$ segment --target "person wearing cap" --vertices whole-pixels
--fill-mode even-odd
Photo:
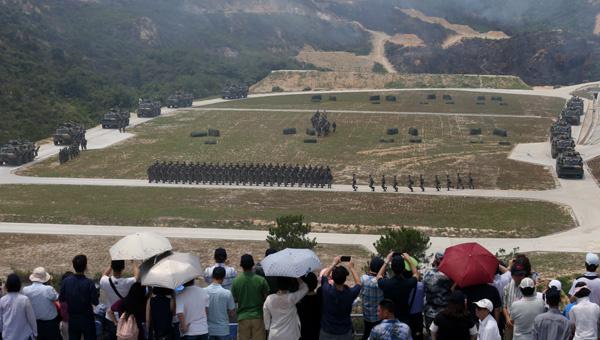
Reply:
[[[482,299],[472,303],[476,309],[475,313],[479,321],[478,340],[501,340],[499,329],[496,320],[492,315],[494,308],[493,303],[488,299]]]
[[[543,300],[537,298],[535,290],[535,282],[530,278],[527,277],[522,279],[519,285],[522,295],[522,299],[514,302],[510,307],[510,318],[507,322],[513,324],[513,340],[529,340],[532,338],[533,330],[533,322],[536,317],[544,312],[544,304]]]
[[[430,327],[431,336],[432,340],[475,340],[477,337],[477,328],[466,308],[466,296],[459,290],[452,292],[448,300],[448,304],[444,310],[439,313],[431,324]]]
[[[238,340],[265,340],[266,334],[263,318],[263,305],[269,291],[269,286],[265,278],[255,274],[253,268],[255,264],[253,257],[249,254],[244,254],[241,258],[240,265],[243,269],[243,273],[235,278],[232,283],[231,292],[237,305],[238,333]]]
[[[574,281],[570,290],[569,291],[569,295],[572,301],[576,300],[574,296],[575,289],[575,285],[580,282],[585,282],[587,286],[591,293],[589,297],[590,301],[600,306],[600,278],[598,277],[597,270],[600,264],[600,260],[597,254],[591,253],[586,253],[585,264],[586,272],[581,276],[577,277]]]
[[[573,329],[571,324],[567,318],[561,314],[558,308],[561,298],[560,289],[553,285],[551,280],[551,286],[546,290],[545,295],[546,302],[549,308],[547,312],[539,315],[534,319],[533,334],[533,340],[569,340],[572,334]]]
[[[362,303],[363,319],[364,323],[363,340],[368,339],[372,328],[379,323],[378,310],[379,303],[384,299],[383,292],[378,286],[377,281],[377,274],[384,264],[384,260],[380,257],[374,256],[369,263],[369,271],[360,277],[361,287],[361,291],[360,295]]]
[[[5,285],[6,290],[6,294],[0,298],[0,338],[6,340],[34,338],[38,336],[36,319],[32,305],[28,297],[19,293],[21,289],[21,279],[15,274],[8,274]]]
[[[580,282],[576,284],[575,290],[573,296],[577,299],[577,304],[570,310],[569,315],[570,320],[574,323],[575,333],[573,340],[585,340],[592,339],[596,340],[598,337],[598,325],[600,318],[600,307],[591,301],[589,297],[591,295],[591,291],[585,282]]]
[[[513,302],[520,300],[523,297],[522,292],[519,286],[523,279],[531,275],[531,267],[526,256],[522,255],[517,255],[517,258],[513,259],[510,267],[511,279],[510,283],[504,287],[504,294],[502,299],[503,303],[503,312],[506,323],[504,333],[507,340],[512,340],[513,326],[510,315],[510,308]]]
[[[237,276],[236,270],[232,267],[226,265],[227,257],[227,251],[223,248],[217,248],[214,252],[215,265],[209,267],[205,269],[204,276],[204,280],[208,285],[212,280],[212,272],[214,268],[218,267],[222,267],[226,270],[226,274],[222,284],[222,287],[230,291],[234,280]]]
[[[136,277],[123,278],[123,272],[125,268],[125,260],[113,260],[108,268],[106,268],[99,282],[100,289],[103,293],[104,298],[103,302],[107,306],[111,306],[119,300],[124,298],[128,293],[131,287],[136,281]],[[105,315],[105,319],[107,320],[105,330],[108,340],[116,340],[116,325],[114,321],[119,321],[119,315],[114,315],[110,308],[107,308]]]
[[[38,338],[42,339],[55,340],[60,339],[59,323],[57,309],[55,303],[58,299],[58,294],[52,286],[47,284],[52,278],[42,266],[34,269],[29,279],[32,283],[31,285],[23,288],[23,294],[28,297],[32,305],[36,319],[38,334]]]
[[[424,324],[427,331],[429,332],[429,327],[439,312],[445,309],[447,305],[453,283],[444,273],[440,272],[438,268],[442,261],[444,254],[441,252],[437,252],[434,257],[431,270],[427,271],[423,277],[425,301],[424,308]]]

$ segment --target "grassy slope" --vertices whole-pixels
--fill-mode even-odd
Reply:
[[[552,203],[515,200],[455,197],[450,198],[396,194],[392,195],[361,193],[323,193],[287,191],[228,190],[162,188],[81,187],[75,186],[4,186],[2,190],[5,200],[0,201],[0,219],[4,221],[19,222],[163,226],[257,228],[266,228],[276,217],[287,214],[305,214],[307,221],[316,223],[314,231],[353,232],[378,233],[381,227],[401,225],[423,227],[432,235],[530,237],[547,234],[573,227],[574,223],[568,211]]]

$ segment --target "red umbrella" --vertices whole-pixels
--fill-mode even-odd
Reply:
[[[465,287],[473,285],[488,283],[492,282],[499,263],[496,257],[486,249],[477,243],[463,243],[447,248],[442,261],[440,265],[439,270],[445,274],[451,279],[460,287]]]

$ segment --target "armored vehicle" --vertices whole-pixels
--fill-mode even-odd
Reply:
[[[572,96],[567,103],[566,107],[570,109],[577,110],[581,114],[579,115],[583,115],[584,111],[584,103],[582,98],[576,96]]]
[[[174,94],[168,97],[167,100],[167,107],[171,108],[186,107],[191,107],[193,102],[193,95],[185,92],[181,92],[179,91]]]
[[[7,144],[0,146],[0,164],[5,164],[9,165],[18,166],[24,164],[33,160],[37,155],[39,148],[35,146],[35,144],[29,141],[25,140],[10,140]]]
[[[572,138],[566,135],[561,135],[554,139],[554,140],[551,145],[551,154],[552,158],[557,158],[558,155],[568,149],[573,148],[575,147],[575,143]]]
[[[562,110],[561,114],[561,118],[565,120],[570,124],[573,125],[580,125],[580,119],[581,113],[580,115],[580,110],[576,108],[569,108],[567,107]]]
[[[140,117],[155,117],[160,115],[161,113],[161,103],[158,101],[147,100],[141,99],[143,100],[140,100],[137,112],[137,116]]]
[[[83,125],[75,123],[70,122],[66,122],[58,126],[53,137],[54,145],[62,145],[81,144],[81,142],[85,137],[85,129]]]
[[[223,88],[222,93],[222,99],[236,99],[247,98],[248,94],[248,87],[244,85],[228,85]]]
[[[566,135],[571,138],[571,126],[566,121],[561,119],[552,125],[550,131],[551,139],[551,143],[557,137],[561,135]]]
[[[556,160],[556,170],[558,178],[572,177],[581,179],[584,175],[583,160],[579,153],[573,149],[566,149],[563,153],[559,154]]]
[[[129,111],[125,111],[118,108],[111,108],[103,117],[101,121],[102,128],[107,128],[105,129],[113,128],[111,129],[124,127],[129,125],[129,121],[130,115]]]

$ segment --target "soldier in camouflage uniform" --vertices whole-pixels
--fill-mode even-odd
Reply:
[[[432,269],[425,273],[423,279],[425,302],[423,312],[425,326],[428,332],[431,324],[438,313],[445,309],[448,303],[448,299],[451,293],[451,289],[453,282],[444,274],[437,269],[443,258],[443,253],[436,253],[432,265]]]
[[[370,187],[372,192],[376,191],[374,186],[375,182],[372,176],[373,175],[369,175],[369,189]]]
[[[461,176],[460,177],[460,173],[457,172],[457,183],[456,188],[457,190],[462,189],[464,189],[464,187]]]
[[[439,192],[441,188],[441,184],[439,178],[439,176],[437,175],[435,175],[435,187],[438,192]]]
[[[446,176],[446,181],[447,191],[450,191],[450,189],[452,186],[452,182],[450,178],[450,176],[448,173]]]
[[[353,174],[352,177],[352,187],[353,191],[355,191],[356,193],[358,186],[357,188],[357,183],[356,174]]]
[[[419,186],[422,192],[426,191],[425,190],[424,185],[424,178],[422,174],[420,174],[419,179]]]
[[[474,189],[475,189],[474,185],[474,181],[470,172],[468,174],[468,185],[469,189],[473,190]]]
[[[413,188],[414,182],[414,180],[413,180],[411,175],[408,175],[408,187],[410,191],[410,192],[414,192]]]
[[[381,182],[381,186],[384,192],[387,192],[387,188],[386,183],[385,175],[382,175]]]
[[[398,186],[397,175],[394,175],[393,178],[393,185],[392,185],[395,192],[398,192]]]

